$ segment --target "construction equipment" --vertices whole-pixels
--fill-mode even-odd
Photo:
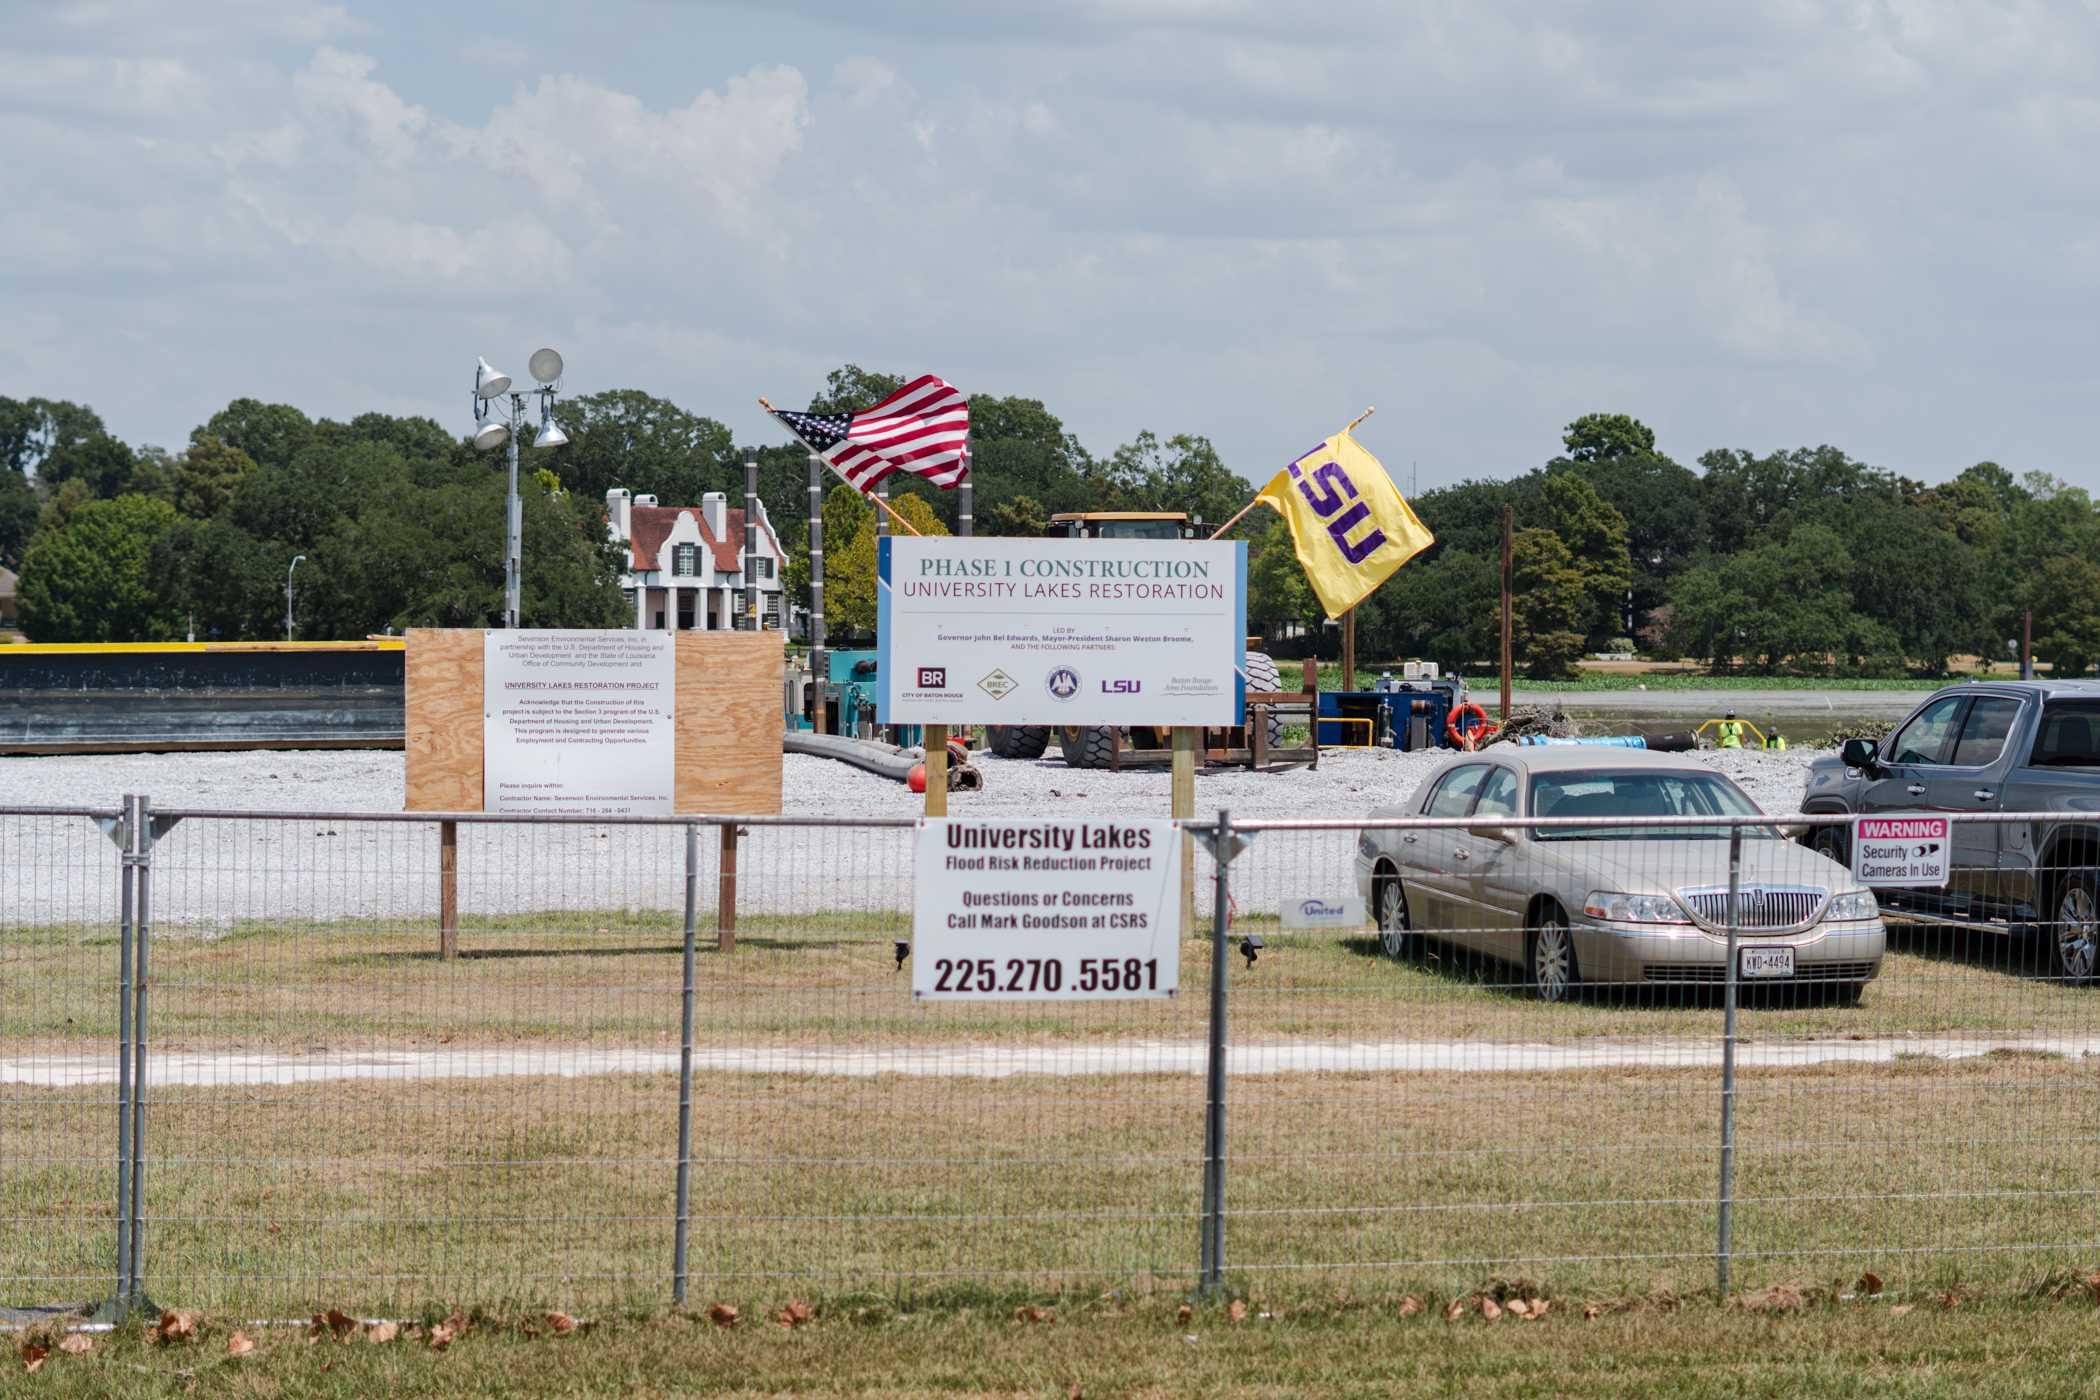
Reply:
[[[1285,711],[1302,710],[1310,731],[1317,714],[1317,686],[1310,673],[1303,691],[1286,693],[1277,664],[1264,653],[1248,651],[1245,658],[1245,682],[1250,718],[1259,716],[1260,732],[1251,740],[1246,726],[1206,730],[1202,747],[1205,758],[1214,762],[1241,762],[1264,767],[1270,760],[1317,763],[1318,734],[1309,732],[1307,747],[1287,750],[1281,745]],[[1158,727],[1066,726],[990,726],[987,746],[998,757],[1028,760],[1043,756],[1055,736],[1067,765],[1080,768],[1110,768],[1171,760],[1171,735]],[[1160,541],[1205,539],[1203,523],[1181,512],[1068,512],[1052,515],[1046,534],[1052,538]]]

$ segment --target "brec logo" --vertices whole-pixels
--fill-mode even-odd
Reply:
[[[1070,667],[1061,666],[1051,670],[1046,678],[1046,688],[1052,697],[1060,701],[1067,701],[1073,698],[1078,692],[1081,682],[1079,674]]]
[[[917,669],[918,688],[922,690],[943,690],[947,687],[946,667],[936,667],[922,666]]]
[[[1103,680],[1100,684],[1101,693],[1125,695],[1137,694],[1141,692],[1141,681],[1133,679],[1118,679],[1114,680]]]

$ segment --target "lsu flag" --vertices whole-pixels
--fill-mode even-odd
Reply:
[[[1275,509],[1288,521],[1298,558],[1329,617],[1334,619],[1358,604],[1403,564],[1433,542],[1434,537],[1418,520],[1379,461],[1344,430],[1286,467],[1255,498]]]

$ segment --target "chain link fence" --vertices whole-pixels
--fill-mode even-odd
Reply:
[[[2100,1121],[2089,1083],[2100,1017],[2075,957],[2091,860],[2040,860],[2035,845],[2061,818],[1961,819],[1947,888],[1891,898],[1884,921],[1842,864],[1850,825],[1703,816],[1663,824],[1588,816],[1188,824],[1202,839],[1178,996],[1160,1000],[920,1003],[909,995],[912,821],[524,819],[158,809],[136,798],[123,810],[0,808],[0,1306],[22,1312],[150,1302],[278,1317],[335,1305],[371,1316],[455,1302],[644,1310],[690,1296],[1327,1287],[1353,1280],[1448,1293],[1500,1277],[1565,1290],[1713,1289],[1871,1269],[1892,1280],[2006,1279],[2091,1262],[2100,1231],[2084,1170]]]

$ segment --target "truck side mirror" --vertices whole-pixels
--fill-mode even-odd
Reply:
[[[1865,738],[1850,738],[1841,744],[1840,755],[1846,767],[1871,771],[1876,765],[1877,748],[1873,741]]]

